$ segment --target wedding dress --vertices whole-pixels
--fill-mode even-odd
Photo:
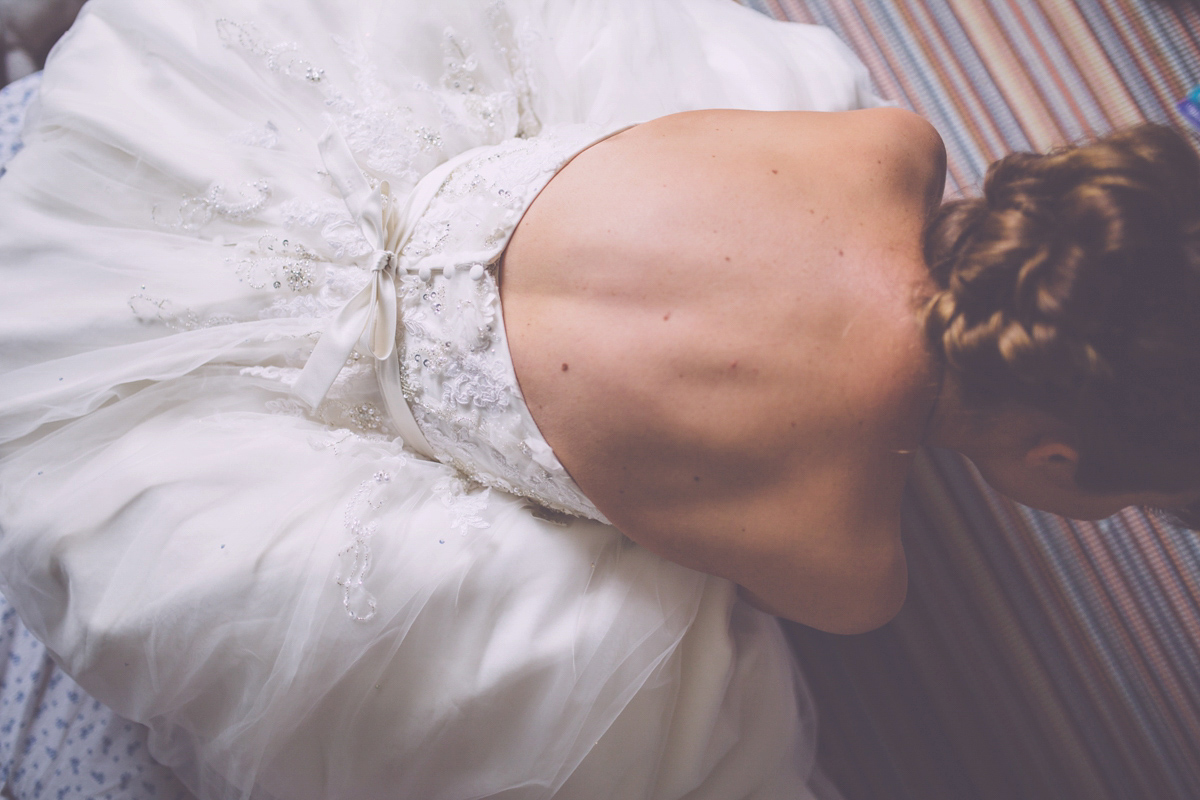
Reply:
[[[525,408],[507,351],[496,273],[507,239],[537,192],[579,151],[635,122],[702,107],[840,110],[875,104],[862,64],[825,29],[775,22],[725,0],[517,0],[477,2],[414,0],[93,0],[47,62],[40,98],[0,189],[0,588],[29,628],[88,693],[150,729],[149,749],[201,798],[798,798],[835,795],[814,772],[814,712],[776,620],[738,601],[734,585],[657,558],[615,531],[567,475]]]

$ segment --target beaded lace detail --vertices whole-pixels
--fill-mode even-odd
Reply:
[[[417,225],[413,238],[401,254],[401,266],[410,270],[398,286],[403,330],[399,337],[403,391],[418,423],[439,458],[480,483],[526,497],[553,510],[604,520],[601,514],[577,487],[537,429],[521,395],[508,350],[495,271],[496,264],[516,224],[541,188],[574,154],[601,136],[594,126],[574,125],[551,128],[531,139],[514,139],[482,151],[450,173]]]

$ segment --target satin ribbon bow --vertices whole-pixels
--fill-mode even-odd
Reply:
[[[373,190],[360,170],[348,145],[335,127],[330,127],[317,144],[328,173],[344,199],[351,216],[372,248],[369,260],[371,276],[367,284],[342,307],[322,335],[293,387],[293,393],[314,409],[321,403],[357,344],[373,356],[383,398],[403,440],[412,448],[432,458],[433,452],[418,427],[402,394],[396,350],[398,303],[395,277],[399,266],[399,253],[411,237],[416,221],[431,197],[429,190],[411,192],[404,210],[389,209],[385,220],[385,197],[390,193],[386,181]],[[423,204],[416,201],[418,194],[422,195]]]

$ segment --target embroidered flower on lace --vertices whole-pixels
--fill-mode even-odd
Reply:
[[[315,83],[319,83],[324,77],[324,70],[316,66],[301,54],[301,48],[297,43],[286,42],[269,45],[265,44],[256,26],[252,23],[240,23],[227,18],[218,18],[215,23],[218,36],[226,47],[236,47],[261,58],[268,69],[294,79]]]
[[[226,138],[231,144],[239,144],[267,149],[275,149],[279,143],[279,130],[272,121],[268,121],[262,126],[252,126],[233,132]]]
[[[441,161],[442,138],[440,133],[417,123],[412,104],[414,99],[390,86],[379,77],[377,65],[360,44],[338,39],[337,43],[353,71],[352,86],[328,90],[324,103],[352,149],[370,169],[388,176],[395,190],[405,191],[411,188],[422,175]],[[420,84],[418,80],[412,91],[418,93]]]
[[[345,412],[357,427],[364,430],[382,430],[385,426],[383,415],[375,405],[368,403],[358,403],[346,407]]]
[[[295,228],[317,229],[336,222],[354,225],[343,199],[332,196],[326,196],[316,200],[312,200],[297,198],[288,200],[280,204],[279,210],[284,226],[290,229]],[[360,233],[358,238],[365,240]]]
[[[336,304],[325,302],[310,294],[303,294],[296,296],[284,296],[277,299],[268,306],[259,311],[259,319],[270,319],[308,317],[318,321],[336,310]]]
[[[315,268],[318,258],[317,254],[297,242],[268,233],[261,235],[254,246],[239,246],[246,255],[235,262],[230,258],[229,263],[234,263],[236,274],[253,289],[278,289],[285,285],[293,292],[302,292],[313,287]]]
[[[309,440],[309,445],[315,450],[328,450],[339,456],[344,454],[344,450],[365,443],[369,443],[375,448],[381,445],[385,446],[394,445],[393,439],[387,435],[372,433],[359,433],[346,429],[335,429],[321,432],[313,435]],[[389,459],[398,464],[402,465],[408,462],[409,456],[397,446],[390,451]]]
[[[420,227],[401,252],[403,258],[420,259],[441,251],[449,238],[451,230],[450,222],[445,221]]]
[[[215,314],[203,319],[189,309],[176,310],[174,304],[168,299],[161,299],[139,292],[130,297],[127,302],[137,321],[148,324],[160,323],[173,330],[194,330],[202,328],[208,328],[235,323],[238,319],[228,314]]]
[[[367,515],[381,508],[383,504],[380,488],[390,482],[391,475],[381,471],[361,483],[347,504],[343,518],[343,525],[353,541],[338,554],[341,562],[336,581],[342,588],[343,605],[351,619],[357,622],[367,622],[376,615],[377,602],[374,596],[365,586],[365,579],[372,565],[372,553],[370,549],[370,539],[376,531],[376,523],[365,523],[361,515]]]
[[[427,291],[422,294],[422,300],[428,305],[429,310],[435,314],[439,314],[444,310],[445,296],[445,286],[439,286],[431,290]]]
[[[387,417],[370,397],[374,394],[373,370],[356,354],[330,390],[330,396],[313,412],[300,402],[290,398],[267,401],[266,406],[270,412],[315,418],[334,429],[351,429],[364,434],[385,434],[390,432]],[[300,368],[272,366],[243,367],[238,374],[269,380],[290,388],[300,374]]]
[[[284,226],[290,230],[303,229],[319,230],[321,236],[331,249],[333,258],[340,261],[350,261],[365,255],[371,251],[371,247],[349,214],[345,202],[339,198],[327,196],[317,200],[291,199],[279,206]]]
[[[495,0],[486,7],[485,13],[490,29],[492,47],[503,57],[510,74],[510,90],[516,99],[518,114],[518,124],[517,137],[530,137],[539,134],[542,126],[533,107],[534,90],[531,77],[534,73],[531,64],[531,52],[536,43],[527,24],[522,26],[519,34],[515,27],[503,0]]]
[[[308,416],[306,407],[298,401],[288,398],[267,401],[264,405],[269,413],[294,417],[304,417]]]
[[[460,36],[453,28],[446,28],[442,36],[444,72],[442,78],[442,87],[457,96],[462,107],[484,130],[508,132],[516,130],[515,122],[519,116],[517,99],[510,85],[488,92],[481,92],[476,73],[479,63],[470,40]]]
[[[498,411],[506,410],[509,405],[509,387],[506,378],[493,359],[474,357],[463,357],[449,361],[443,370],[442,401],[448,407],[464,406],[478,409]]]
[[[289,367],[269,366],[248,366],[238,371],[241,376],[256,377],[278,382],[290,387],[299,375],[299,369]]]
[[[444,71],[442,81],[444,87],[458,92],[473,93],[478,90],[473,74],[478,67],[478,61],[472,53],[469,41],[459,38],[453,28],[446,28],[443,33],[443,57]]]
[[[487,508],[490,497],[490,490],[473,481],[456,475],[441,479],[434,485],[432,490],[440,499],[451,515],[451,527],[463,535],[474,529],[485,529],[491,526],[481,515]]]
[[[151,216],[156,225],[171,230],[197,231],[209,223],[216,216],[235,222],[245,221],[264,208],[271,196],[271,188],[265,180],[240,184],[236,190],[237,199],[227,200],[225,187],[219,183],[213,184],[203,196],[184,196],[174,214],[163,211],[157,203],[152,209]]]
[[[386,418],[375,404],[367,402],[351,402],[339,400],[330,401],[326,400],[318,409],[318,416],[323,422],[334,427],[347,428],[354,428],[364,433],[381,433],[389,431]]]
[[[364,106],[342,96],[337,96],[326,102],[334,114],[335,122],[352,150],[367,168],[388,176],[398,190],[406,191],[416,184],[422,174],[437,164],[437,158],[419,158],[428,148],[429,138],[421,135],[414,135],[411,109],[391,106],[376,107]]]

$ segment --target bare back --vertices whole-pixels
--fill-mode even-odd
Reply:
[[[941,142],[925,123],[905,112],[887,109],[841,114],[710,111],[675,115],[636,127],[587,149],[552,180],[523,218],[505,255],[502,289],[508,338],[521,389],[544,436],[588,497],[628,536],[671,560],[737,581],[764,607],[828,630],[871,627],[869,617],[903,597],[903,554],[898,541],[899,504],[907,470],[935,391],[916,309],[929,290],[919,239],[930,202],[941,197]]]

